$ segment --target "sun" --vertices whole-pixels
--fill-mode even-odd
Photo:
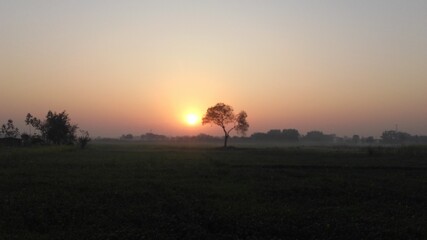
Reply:
[[[187,124],[192,125],[194,125],[198,123],[199,121],[199,116],[193,113],[190,113],[186,115],[185,119]]]

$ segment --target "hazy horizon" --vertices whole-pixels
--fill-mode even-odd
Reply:
[[[420,0],[337,1],[238,1],[100,1],[25,1],[0,1],[0,125],[12,118],[21,132],[27,131],[24,121],[27,112],[43,119],[48,110],[59,112],[66,110],[73,123],[90,132],[91,136],[118,137],[124,133],[141,134],[150,132],[172,136],[204,133],[221,136],[222,130],[215,126],[185,123],[185,115],[192,113],[201,117],[209,107],[221,102],[231,105],[236,111],[245,110],[248,114],[249,134],[276,129],[296,128],[302,133],[314,130],[345,136],[380,136],[384,130],[394,130],[397,124],[400,131],[427,136],[427,2]]]

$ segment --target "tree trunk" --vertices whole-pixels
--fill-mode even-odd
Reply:
[[[228,134],[225,135],[224,144],[224,148],[227,148],[227,143],[229,136]]]

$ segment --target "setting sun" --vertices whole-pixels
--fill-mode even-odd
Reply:
[[[195,114],[191,113],[186,115],[186,120],[187,124],[192,125],[194,125],[199,122],[199,117]]]

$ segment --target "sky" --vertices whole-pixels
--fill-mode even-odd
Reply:
[[[59,112],[66,110],[72,121],[95,136],[116,137],[128,133],[137,135],[149,132],[170,135],[223,134],[219,127],[200,124],[190,125],[185,122],[185,115],[192,113],[201,117],[209,107],[221,102],[231,105],[237,112],[243,110],[248,113],[249,133],[274,129],[297,128],[302,134],[313,129],[342,136],[380,136],[383,130],[396,129],[414,134],[427,134],[427,0],[361,0],[357,1],[335,0],[316,1],[300,0],[197,0],[116,1],[108,0],[82,0],[68,1],[46,0],[0,0],[0,123],[5,123],[10,117],[23,132],[27,130],[24,121],[27,112],[42,119],[49,110]]]

